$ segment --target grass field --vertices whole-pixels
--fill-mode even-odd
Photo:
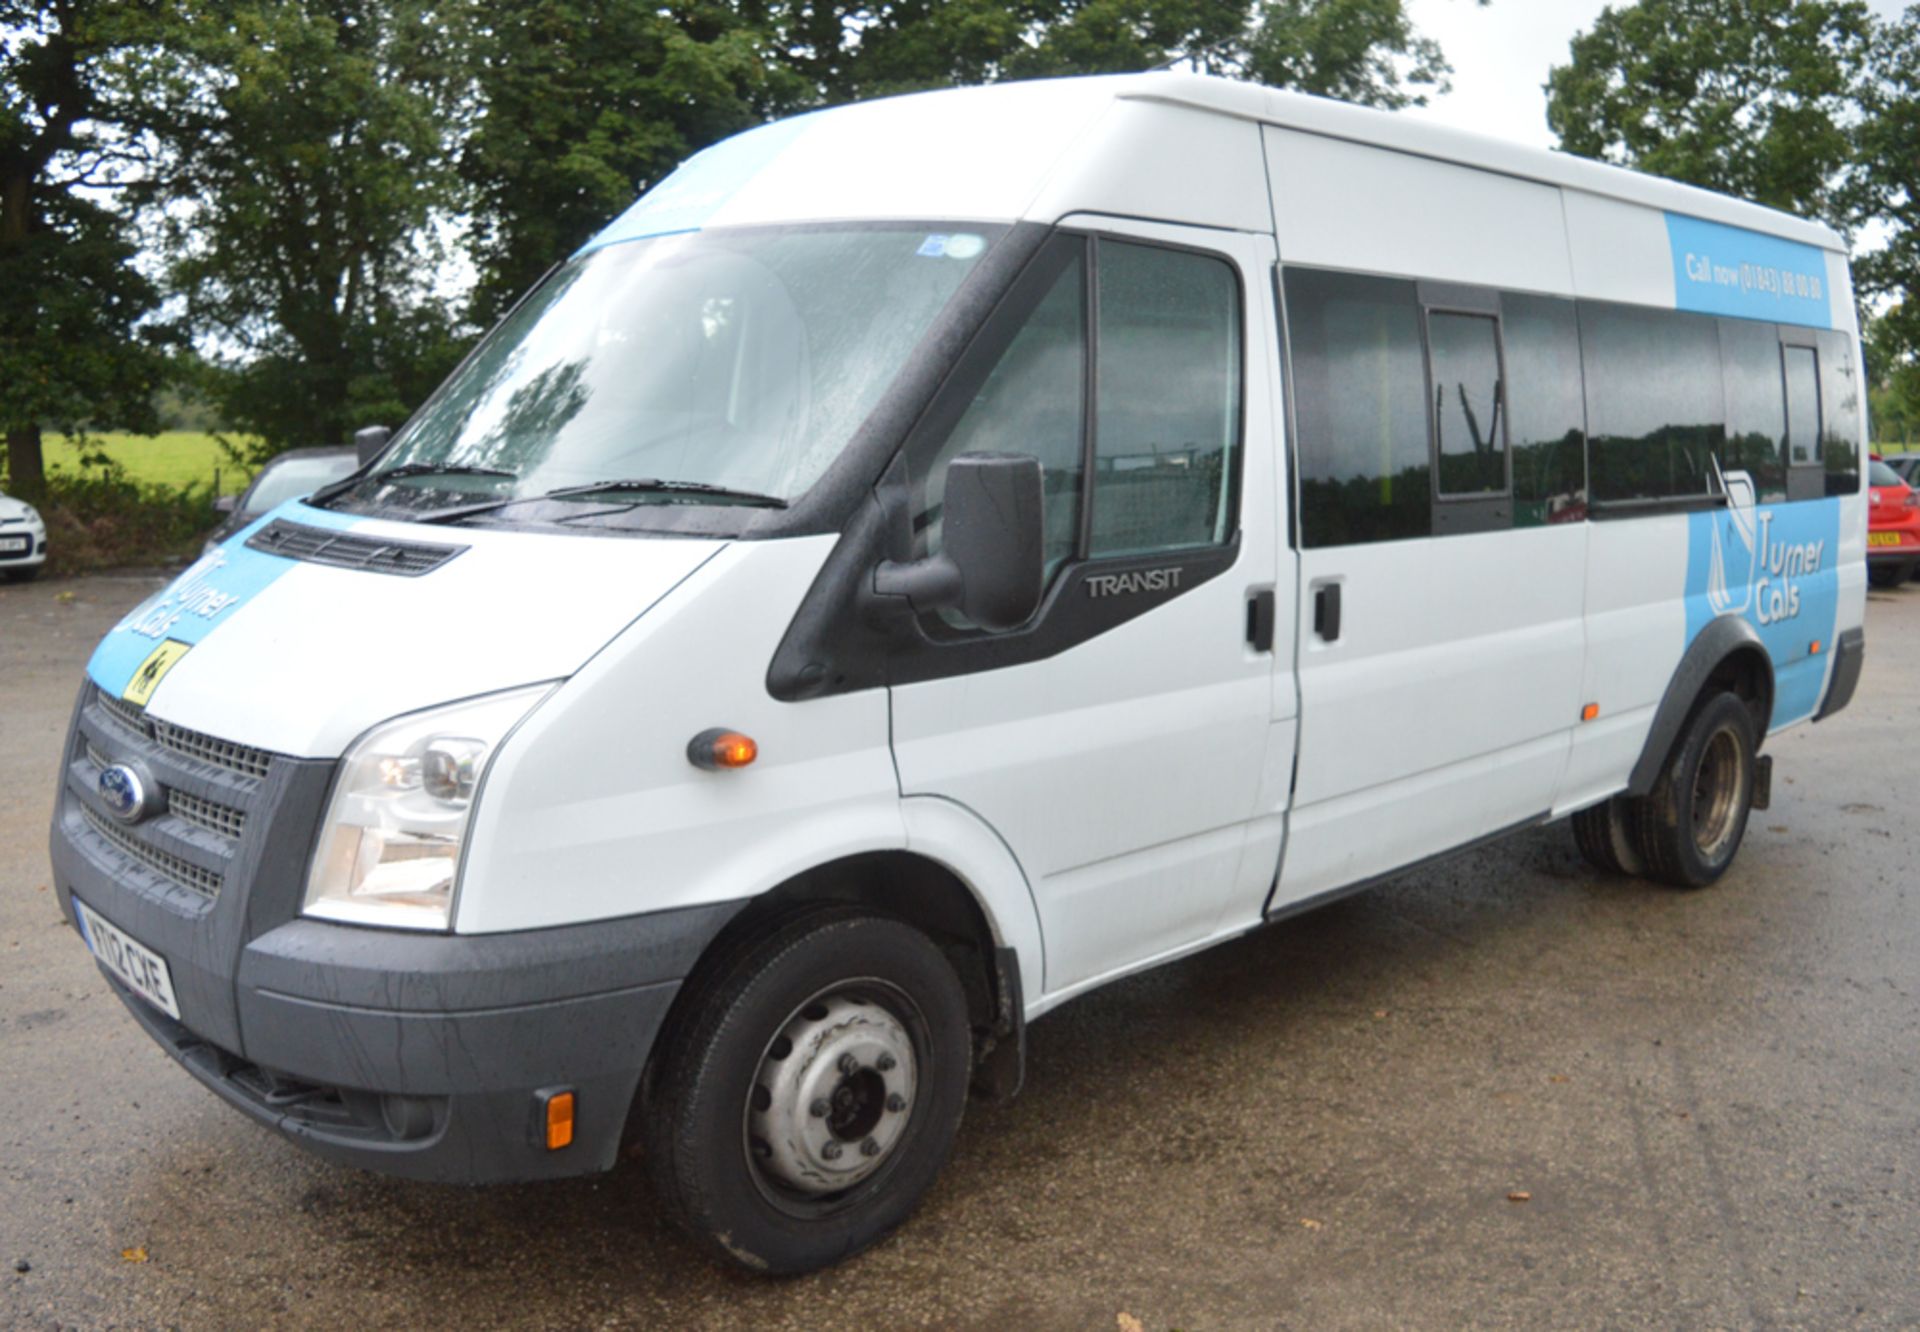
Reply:
[[[89,445],[107,453],[124,467],[129,478],[137,482],[210,487],[218,480],[217,493],[234,493],[244,488],[251,471],[229,458],[210,433],[168,432],[151,437],[106,433],[89,437]],[[44,437],[44,453],[47,469],[71,474],[80,472],[79,447],[60,435],[50,434]],[[236,437],[236,443],[245,444],[245,437]]]

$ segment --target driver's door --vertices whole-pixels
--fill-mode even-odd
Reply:
[[[893,663],[893,740],[903,795],[959,801],[993,826],[1019,859],[1037,899],[1045,936],[1045,991],[1056,994],[1257,919],[1276,864],[1292,737],[1292,677],[1276,688],[1272,624],[1291,625],[1293,578],[1277,575],[1270,237],[1086,218],[1049,242],[986,331],[971,374],[964,368],[908,453],[922,553],[938,550],[943,465],[962,451],[1021,453],[1040,457],[1046,481],[1048,589],[1036,618],[1012,634],[987,635],[950,615],[923,620],[923,640]]]

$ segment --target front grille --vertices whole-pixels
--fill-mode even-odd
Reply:
[[[266,751],[213,737],[157,719],[149,719],[148,732],[161,747],[255,778],[265,778],[272,755]]]
[[[125,725],[143,734],[147,732],[146,718],[143,709],[105,692],[96,690],[96,699],[103,708]]]
[[[137,839],[125,829],[113,825],[88,808],[82,807],[81,816],[93,831],[132,859],[165,878],[210,900],[217,898],[223,882],[222,876]]]
[[[247,539],[246,545],[252,549],[296,560],[379,573],[415,577],[431,572],[469,548],[464,545],[448,545],[388,540],[358,536],[277,519]]]
[[[187,822],[235,841],[243,835],[246,815],[242,811],[199,797],[178,789],[168,789],[168,807],[171,814]]]

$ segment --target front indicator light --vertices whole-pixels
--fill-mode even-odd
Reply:
[[[570,1145],[574,1139],[576,1093],[570,1089],[548,1089],[535,1093],[536,1123],[539,1127],[538,1135],[548,1151],[560,1150]]]
[[[690,763],[705,770],[718,770],[744,768],[754,762],[758,753],[757,743],[750,737],[738,732],[722,728],[713,728],[697,734],[689,743],[687,752]]]
[[[303,910],[307,915],[366,925],[443,931],[450,926],[453,894],[472,809],[488,761],[500,743],[552,688],[543,684],[403,717],[374,728],[353,745],[342,761],[309,876]]]

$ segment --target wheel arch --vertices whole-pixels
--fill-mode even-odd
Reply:
[[[1732,692],[1744,701],[1753,717],[1756,735],[1763,744],[1771,722],[1775,691],[1775,673],[1771,657],[1755,628],[1741,616],[1725,615],[1710,621],[1690,644],[1676,668],[1656,711],[1644,746],[1630,776],[1626,793],[1642,797],[1651,791],[1688,721],[1703,698],[1720,691]]]

